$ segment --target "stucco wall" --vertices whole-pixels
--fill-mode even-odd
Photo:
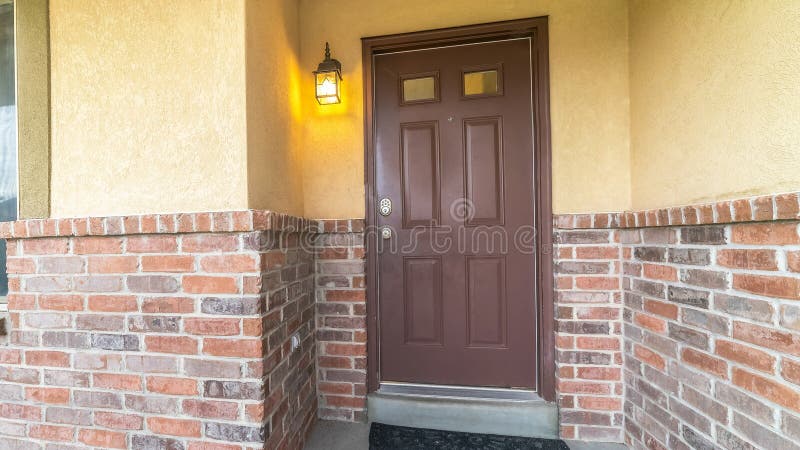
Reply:
[[[790,191],[800,189],[800,87],[800,3],[785,1],[746,1],[734,2],[704,1],[651,1],[633,0],[630,9],[630,55],[632,179],[632,202],[635,209],[696,203],[700,201],[735,198],[746,195]]]
[[[311,76],[299,66],[300,22],[297,0],[246,0],[247,100],[247,146],[248,150],[247,171],[248,204],[250,208],[267,209],[303,216],[302,171],[300,165],[302,119],[300,99],[300,84]]]
[[[223,0],[172,0],[167,8],[158,0],[80,1],[52,0],[50,6],[52,85],[52,213],[53,217],[151,212],[225,210],[247,208],[247,160],[246,156],[244,2]]]
[[[158,1],[50,1],[52,161],[51,203],[53,217],[70,216],[266,208],[315,218],[364,216],[361,37],[544,15],[549,16],[553,158],[554,208],[557,213],[649,208],[800,188],[800,159],[795,157],[800,130],[793,119],[800,111],[800,53],[794,43],[800,41],[800,7],[796,3],[747,1],[728,5],[709,0],[692,2],[553,0],[441,0],[409,0],[400,8],[387,8],[385,2],[366,0],[175,0],[166,8]],[[343,104],[321,107],[314,100],[311,73],[321,59],[325,40],[344,65]]]
[[[416,0],[392,11],[379,1],[345,0],[334,3],[308,0],[298,3],[285,0],[258,1],[178,0],[165,9],[153,0],[109,2],[52,0],[51,9],[52,83],[52,215],[61,216],[234,209],[247,207],[266,208],[314,217],[363,217],[363,120],[360,37],[550,14],[555,211],[618,210],[629,206],[627,56],[627,3],[621,0],[560,2],[511,0],[493,2],[450,0],[433,3]],[[311,72],[319,62],[326,39],[345,67],[344,104],[322,108],[313,99]]]
[[[630,206],[628,61],[627,32],[628,20],[627,2],[623,0],[584,1],[500,0],[406,0],[401,6],[373,0],[301,0],[301,68],[307,72],[313,70],[322,58],[325,40],[330,42],[334,56],[342,62],[344,71],[342,105],[321,107],[315,103],[310,76],[303,77],[302,94],[305,129],[303,136],[305,213],[311,217],[361,217],[364,213],[363,109],[361,51],[360,37],[398,33],[545,15],[549,15],[553,158],[554,210],[560,212],[619,210]]]

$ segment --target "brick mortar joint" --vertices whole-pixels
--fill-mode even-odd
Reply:
[[[364,220],[359,218],[345,219],[312,219],[271,211],[250,209],[246,210],[208,212],[152,214],[119,216],[98,216],[92,217],[24,219],[10,222],[0,222],[0,239],[22,239],[60,237],[109,236],[164,234],[217,233],[271,231],[324,234],[355,233],[364,231]]]
[[[795,192],[741,198],[737,199],[645,210],[636,210],[616,212],[596,212],[557,214],[553,216],[553,225],[556,230],[583,229],[615,229],[723,224],[793,220],[800,220],[800,194]]]

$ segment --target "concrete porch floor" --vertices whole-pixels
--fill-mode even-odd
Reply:
[[[304,450],[365,450],[369,448],[368,440],[369,434],[369,424],[318,420],[306,445]],[[624,444],[571,441],[566,441],[571,450],[623,450],[627,448]]]

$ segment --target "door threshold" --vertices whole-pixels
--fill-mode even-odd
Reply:
[[[455,387],[458,391],[454,392],[454,387],[447,387],[435,386],[436,390],[428,388],[427,395],[412,394],[409,392],[419,392],[419,386],[408,387],[403,385],[399,390],[395,384],[383,387],[367,396],[367,408],[369,420],[390,425],[451,431],[545,438],[551,439],[559,437],[558,406],[554,403],[543,401],[535,393],[525,392],[525,400],[498,399],[496,395],[490,398],[484,393],[483,397],[464,397],[462,387]],[[499,391],[513,391],[500,389],[490,389],[495,395]],[[433,395],[444,391],[444,395]]]
[[[485,387],[458,386],[391,382],[382,382],[376,393],[386,395],[396,395],[418,397],[461,399],[476,400],[499,401],[528,402],[543,401],[535,391],[529,390]]]

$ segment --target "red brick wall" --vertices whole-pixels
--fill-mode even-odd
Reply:
[[[9,346],[0,348],[0,448],[43,448],[47,442],[107,448],[222,450],[266,448],[300,448],[316,416],[316,395],[313,248],[300,240],[309,234],[290,232],[290,228],[309,231],[305,222],[261,212],[226,213],[24,222],[1,226],[0,233],[9,238],[9,268],[11,278]],[[301,337],[300,351],[290,352],[290,336],[297,332]]]
[[[248,450],[266,445],[299,448],[318,410],[321,418],[356,421],[366,420],[366,323],[363,221],[306,221],[264,212],[243,212],[62,220],[34,220],[0,225],[0,237],[10,238],[11,302],[11,345],[0,349],[0,447],[40,448],[47,442],[150,448],[172,444],[207,450],[200,442],[226,443],[218,448]],[[562,437],[601,441],[625,441],[635,448],[792,448],[800,438],[800,256],[798,195],[790,194],[651,211],[558,216],[555,221],[557,384]],[[295,330],[303,336],[301,352],[289,353],[289,338]]]
[[[557,387],[562,437],[572,439],[621,442],[623,393],[622,378],[622,316],[620,254],[616,230],[599,229],[595,230],[555,230],[555,261],[556,341]]]
[[[798,221],[638,229],[622,231],[621,238],[626,257],[624,264],[626,380],[626,441],[633,447],[662,448],[760,448],[779,449],[800,448],[800,278]]]
[[[316,236],[316,293],[318,354],[317,359],[319,403],[319,417],[325,419],[363,422],[367,420],[366,409],[366,371],[367,367],[366,342],[366,303],[364,225],[363,220],[341,220],[337,221],[323,221],[320,226],[321,233]]]
[[[624,441],[633,448],[664,449],[785,449],[800,448],[800,289],[800,234],[798,194],[781,194],[699,205],[625,213],[566,215],[555,218],[562,248],[566,236],[585,245],[619,241],[624,309]],[[576,291],[578,278],[591,271],[604,278],[606,266],[582,265],[559,267],[557,282],[569,271],[576,272],[559,289],[569,288],[569,295]],[[577,251],[558,250],[559,263],[577,257]],[[560,387],[564,386],[564,352],[559,348]],[[559,319],[575,317],[575,311],[561,312],[563,292],[559,292]],[[567,438],[574,432],[562,412],[562,430]],[[582,416],[588,422],[599,419],[595,414]],[[575,427],[577,437],[581,437],[583,423]],[[561,401],[568,397],[560,388]],[[558,344],[564,345],[562,332]]]

